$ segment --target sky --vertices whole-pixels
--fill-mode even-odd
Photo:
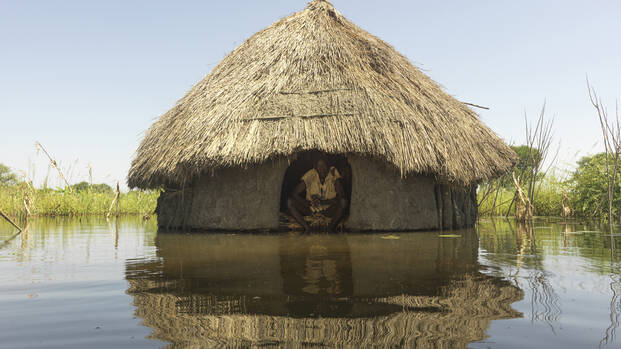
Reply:
[[[48,159],[34,147],[38,140],[58,162],[71,183],[88,180],[89,163],[93,170],[93,181],[114,184],[118,179],[123,187],[131,161],[146,130],[157,118],[168,110],[224,57],[253,34],[281,18],[305,8],[306,0],[216,1],[56,1],[0,1],[0,162],[40,184],[49,172]],[[621,97],[621,0],[532,0],[510,1],[498,0],[442,1],[390,0],[377,1],[333,0],[333,5],[344,15],[359,26],[389,43],[459,100],[489,107],[489,111],[477,109],[481,120],[508,143],[524,144],[524,115],[534,122],[545,100],[547,116],[554,117],[555,148],[560,146],[558,167],[569,168],[579,157],[603,150],[598,119],[588,99],[586,76],[613,114],[616,100]],[[48,185],[61,185],[59,177],[51,171]]]

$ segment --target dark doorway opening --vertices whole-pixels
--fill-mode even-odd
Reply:
[[[328,167],[334,166],[339,172],[342,178],[340,179],[348,205],[343,219],[347,218],[349,214],[349,203],[351,202],[352,174],[351,167],[345,156],[341,155],[328,154],[317,151],[306,151],[298,155],[297,159],[290,164],[285,173],[281,190],[280,207],[280,211],[284,213],[288,213],[287,204],[287,200],[291,195],[305,173],[314,167],[317,161],[322,157],[327,163]]]

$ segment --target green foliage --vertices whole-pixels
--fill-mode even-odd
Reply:
[[[0,163],[0,186],[9,186],[14,185],[18,182],[17,175],[13,173],[9,167],[4,165]]]
[[[548,175],[540,180],[539,181],[535,193],[533,205],[533,214],[536,216],[561,216],[562,210],[563,192],[567,192],[567,183],[553,175]],[[569,200],[565,205],[569,205]]]
[[[520,174],[524,173],[531,171],[533,167],[539,166],[542,159],[542,156],[538,149],[533,148],[525,145],[510,147],[517,153],[519,157],[519,161],[515,168],[516,174],[520,175]]]
[[[72,190],[78,192],[89,191],[89,190],[96,193],[112,193],[113,191],[112,187],[108,185],[103,183],[99,184],[94,184],[90,185],[88,182],[84,181],[79,183],[78,183],[71,186]]]
[[[608,204],[606,169],[606,157],[604,153],[584,157],[577,162],[577,167],[568,180],[561,180],[553,175],[538,179],[533,205],[533,214],[537,216],[561,216],[563,192],[567,194],[566,206],[572,209],[572,214],[579,217],[607,219],[608,214],[607,210]],[[513,198],[515,190],[513,186],[509,187],[503,185],[499,190],[498,195],[494,192],[483,200],[483,193],[486,186],[491,184],[487,183],[482,185],[479,191],[479,200],[482,201],[479,209],[480,215],[505,215]],[[614,191],[613,212],[613,218],[618,217],[621,212],[621,168],[618,168]],[[514,215],[514,206],[509,214]],[[494,206],[495,197],[496,201]]]
[[[571,200],[577,215],[588,217],[597,217],[607,218],[608,196],[608,185],[606,175],[606,157],[605,153],[601,153],[594,155],[581,158],[577,163],[578,166],[569,181],[572,187],[572,191]],[[616,183],[614,189],[613,216],[618,216],[621,203],[621,170],[617,169]]]
[[[0,190],[0,210],[14,217],[22,217],[26,215],[25,201],[31,214],[35,216],[72,216],[95,215],[106,215],[116,194],[112,190],[96,191],[100,189],[74,190],[35,189],[28,184],[23,182],[16,185],[7,187]],[[131,191],[120,195],[120,214],[153,214],[160,191]]]
[[[518,163],[514,169],[515,174],[519,178],[524,190],[528,192],[532,177],[534,173],[536,181],[539,181],[543,179],[543,174],[534,172],[537,172],[542,160],[542,156],[538,149],[537,149],[523,145],[521,146],[512,146],[512,149],[519,155],[519,159]],[[513,188],[514,186],[512,178],[509,179],[510,187]]]
[[[484,199],[482,196],[484,191],[481,187],[478,191],[479,214],[483,216],[504,216],[509,208],[514,195],[514,191],[507,189],[504,186],[499,188],[497,193],[494,191]],[[509,214],[514,216],[514,204]]]
[[[518,155],[519,159],[513,171],[515,172],[516,176],[520,178],[520,182],[525,186],[529,183],[532,175],[533,169],[539,166],[542,159],[541,153],[537,149],[529,147],[525,145],[511,147]],[[513,180],[510,173],[493,181],[499,181],[504,188],[508,190],[514,190],[514,185]],[[538,181],[541,177],[537,177]],[[523,189],[527,191],[527,188]]]
[[[551,174],[539,180],[535,194],[533,205],[533,215],[538,216],[560,216],[562,211],[562,192],[568,190],[568,184]],[[498,195],[494,192],[487,196],[483,201],[483,190],[478,190],[478,197],[480,204],[479,209],[479,213],[484,216],[504,216],[510,208],[509,215],[512,216],[515,214],[515,202],[511,206],[515,192],[515,187],[507,188],[503,186],[498,190]]]
[[[480,204],[479,211],[481,215],[506,215],[508,210],[510,215],[514,215],[515,207],[513,200],[515,193],[515,187],[511,173],[504,176],[482,184],[479,189],[479,200]],[[541,173],[535,173],[535,186],[533,202],[533,215],[540,216],[560,216],[562,209],[562,194],[568,185],[552,175],[545,176]],[[541,164],[542,156],[539,150],[523,145],[510,147],[519,155],[519,160],[513,171],[520,181],[523,190],[528,193],[532,175]],[[482,194],[491,188],[492,192],[484,199]]]

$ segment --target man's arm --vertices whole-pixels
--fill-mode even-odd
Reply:
[[[302,199],[301,194],[306,188],[306,186],[304,181],[301,181],[295,188],[292,196],[295,201],[299,203],[305,203],[305,198],[303,198]]]

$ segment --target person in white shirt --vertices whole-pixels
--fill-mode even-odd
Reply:
[[[328,168],[325,160],[320,159],[311,170],[307,171],[302,177],[300,182],[296,187],[287,203],[289,211],[296,221],[304,228],[305,232],[310,232],[311,228],[303,217],[319,213],[331,219],[329,227],[329,231],[334,232],[345,212],[347,203],[341,182],[341,175],[335,167]],[[301,194],[306,190],[306,196],[302,198]]]

